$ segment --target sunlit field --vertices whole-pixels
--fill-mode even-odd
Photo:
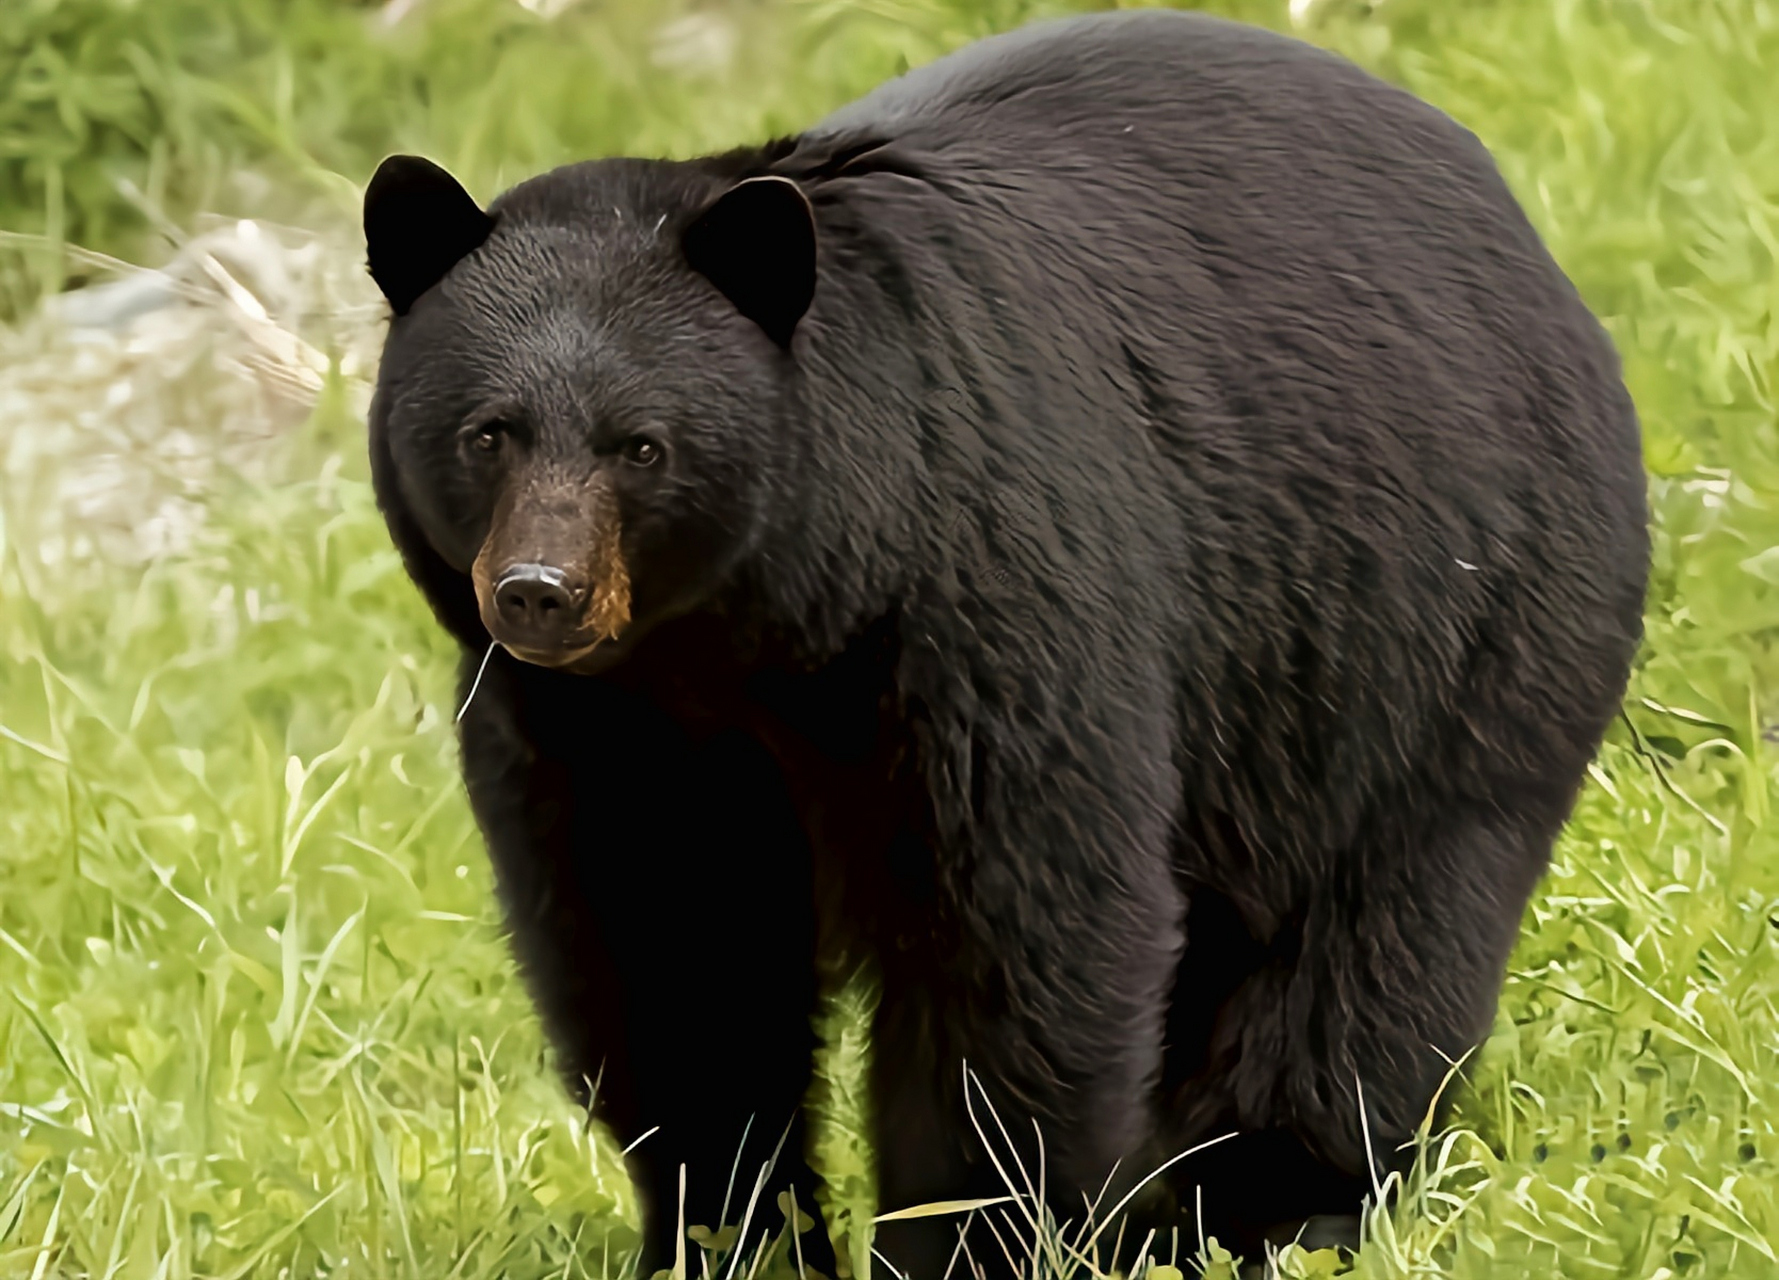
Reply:
[[[500,935],[487,865],[456,779],[454,654],[402,572],[367,488],[362,421],[383,318],[354,229],[360,186],[386,151],[421,150],[461,173],[479,198],[552,164],[607,153],[688,155],[797,128],[905,66],[1063,6],[1008,0],[737,0],[695,6],[634,0],[5,0],[0,5],[0,1188],[0,1277],[410,1277],[434,1280],[625,1276],[636,1237],[620,1153],[562,1092]],[[1484,138],[1555,253],[1617,340],[1644,423],[1657,540],[1646,644],[1628,697],[1524,927],[1492,1037],[1454,1079],[1455,1128],[1426,1135],[1415,1176],[1384,1191],[1354,1276],[1779,1277],[1779,847],[1771,811],[1779,703],[1779,4],[1768,0],[1252,0],[1219,9],[1332,47],[1441,106]],[[869,982],[832,992],[816,1098],[825,1213],[855,1271],[867,1256],[872,1197],[859,1103]],[[734,1259],[702,1232],[690,1275],[791,1275],[792,1249]],[[1220,1249],[1158,1243],[1153,1280],[1234,1274]],[[1017,1201],[1004,1206],[1036,1276],[1089,1273],[1052,1240],[1032,1240]],[[705,990],[682,993],[688,1040],[714,1074],[750,1048],[699,1037]],[[1278,1262],[1288,1276],[1337,1275],[1339,1256],[1291,1250]]]

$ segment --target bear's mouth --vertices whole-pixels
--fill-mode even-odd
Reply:
[[[589,658],[603,645],[607,644],[611,638],[603,637],[583,646],[544,650],[532,649],[501,641],[497,641],[510,655],[526,663],[550,669],[569,669]]]

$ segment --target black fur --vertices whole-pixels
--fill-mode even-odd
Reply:
[[[1544,249],[1478,141],[1439,112],[1306,44],[1204,17],[1144,12],[1069,20],[984,42],[884,87],[800,137],[701,161],[575,164],[520,185],[494,204],[494,232],[392,325],[371,423],[376,484],[398,546],[474,671],[489,643],[467,576],[499,486],[453,443],[462,421],[497,403],[522,417],[526,465],[597,471],[638,422],[665,436],[668,462],[639,478],[613,471],[638,619],[602,673],[574,676],[496,655],[462,726],[467,785],[495,864],[516,947],[571,1081],[600,1078],[599,1105],[624,1142],[659,1124],[633,1157],[649,1206],[649,1266],[671,1258],[679,1162],[689,1162],[688,1220],[711,1223],[748,1118],[750,1171],[792,1122],[808,1077],[817,939],[873,957],[883,979],[874,1103],[883,1208],[1000,1190],[968,1134],[959,1089],[966,1058],[1020,1140],[1039,1121],[1057,1214],[1072,1219],[1120,1161],[1114,1191],[1177,1150],[1233,1129],[1245,1135],[1175,1167],[1179,1204],[1202,1182],[1207,1228],[1246,1247],[1279,1221],[1356,1210],[1367,1181],[1357,1082],[1380,1166],[1421,1119],[1444,1072],[1487,1031],[1520,916],[1623,688],[1639,634],[1648,549],[1638,429],[1611,344]],[[740,180],[791,178],[815,211],[817,277],[806,313],[768,334],[687,261],[683,235]],[[956,1225],[941,1219],[884,1227],[879,1247],[919,1278],[942,1269]],[[793,1127],[777,1180],[811,1185]]]

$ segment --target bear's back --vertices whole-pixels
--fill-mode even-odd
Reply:
[[[1180,661],[1201,672],[1240,672],[1254,715],[1188,700],[1181,719],[1200,739],[1226,732],[1252,760],[1253,795],[1324,792],[1337,779],[1385,778],[1427,751],[1464,753],[1433,709],[1467,699],[1502,737],[1519,733],[1507,708],[1543,700],[1553,736],[1584,742],[1616,702],[1620,667],[1638,632],[1647,549],[1639,430],[1611,342],[1543,245],[1480,141],[1447,115],[1336,56],[1283,36],[1200,15],[1148,11],[1065,19],[984,41],[880,87],[802,136],[811,154],[865,154],[836,197],[847,212],[834,229],[885,228],[915,308],[932,318],[934,367],[964,367],[975,394],[961,417],[929,425],[935,467],[975,468],[958,492],[1016,492],[1037,502],[1047,552],[995,548],[998,560],[1107,630],[1171,634]],[[1478,647],[1554,655],[1479,685]],[[847,326],[817,293],[817,339]],[[868,341],[844,368],[870,368]]]
[[[1058,163],[1066,156],[1116,174],[1132,159],[1155,159],[1158,142],[1179,162],[1250,152],[1343,155],[1349,158],[1411,160],[1416,149],[1493,176],[1492,160],[1474,136],[1440,111],[1332,53],[1264,29],[1199,13],[1155,10],[1095,14],[1040,22],[974,43],[889,81],[830,115],[807,132],[806,137],[867,134],[889,137],[932,154]]]
[[[1573,531],[1585,542],[1636,542],[1644,514],[1639,430],[1611,342],[1539,238],[1480,140],[1449,116],[1334,54],[1268,31],[1201,14],[1140,10],[1048,21],[979,42],[883,85],[803,134],[803,145],[825,155],[881,146],[881,174],[864,173],[843,197],[856,224],[887,228],[913,289],[996,378],[1004,421],[977,423],[1005,451],[1054,431],[1082,461],[1095,447],[1123,457],[1158,455],[1188,473],[1189,492],[1168,495],[1208,516],[1223,476],[1235,505],[1315,490],[1322,524],[1340,524],[1348,506],[1375,506],[1381,488],[1418,493],[1420,513],[1509,540]]]

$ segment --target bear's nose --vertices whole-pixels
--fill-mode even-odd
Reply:
[[[509,569],[494,585],[494,601],[501,628],[509,634],[500,638],[529,647],[542,647],[560,642],[577,625],[576,595],[563,571],[539,564],[524,564]]]

